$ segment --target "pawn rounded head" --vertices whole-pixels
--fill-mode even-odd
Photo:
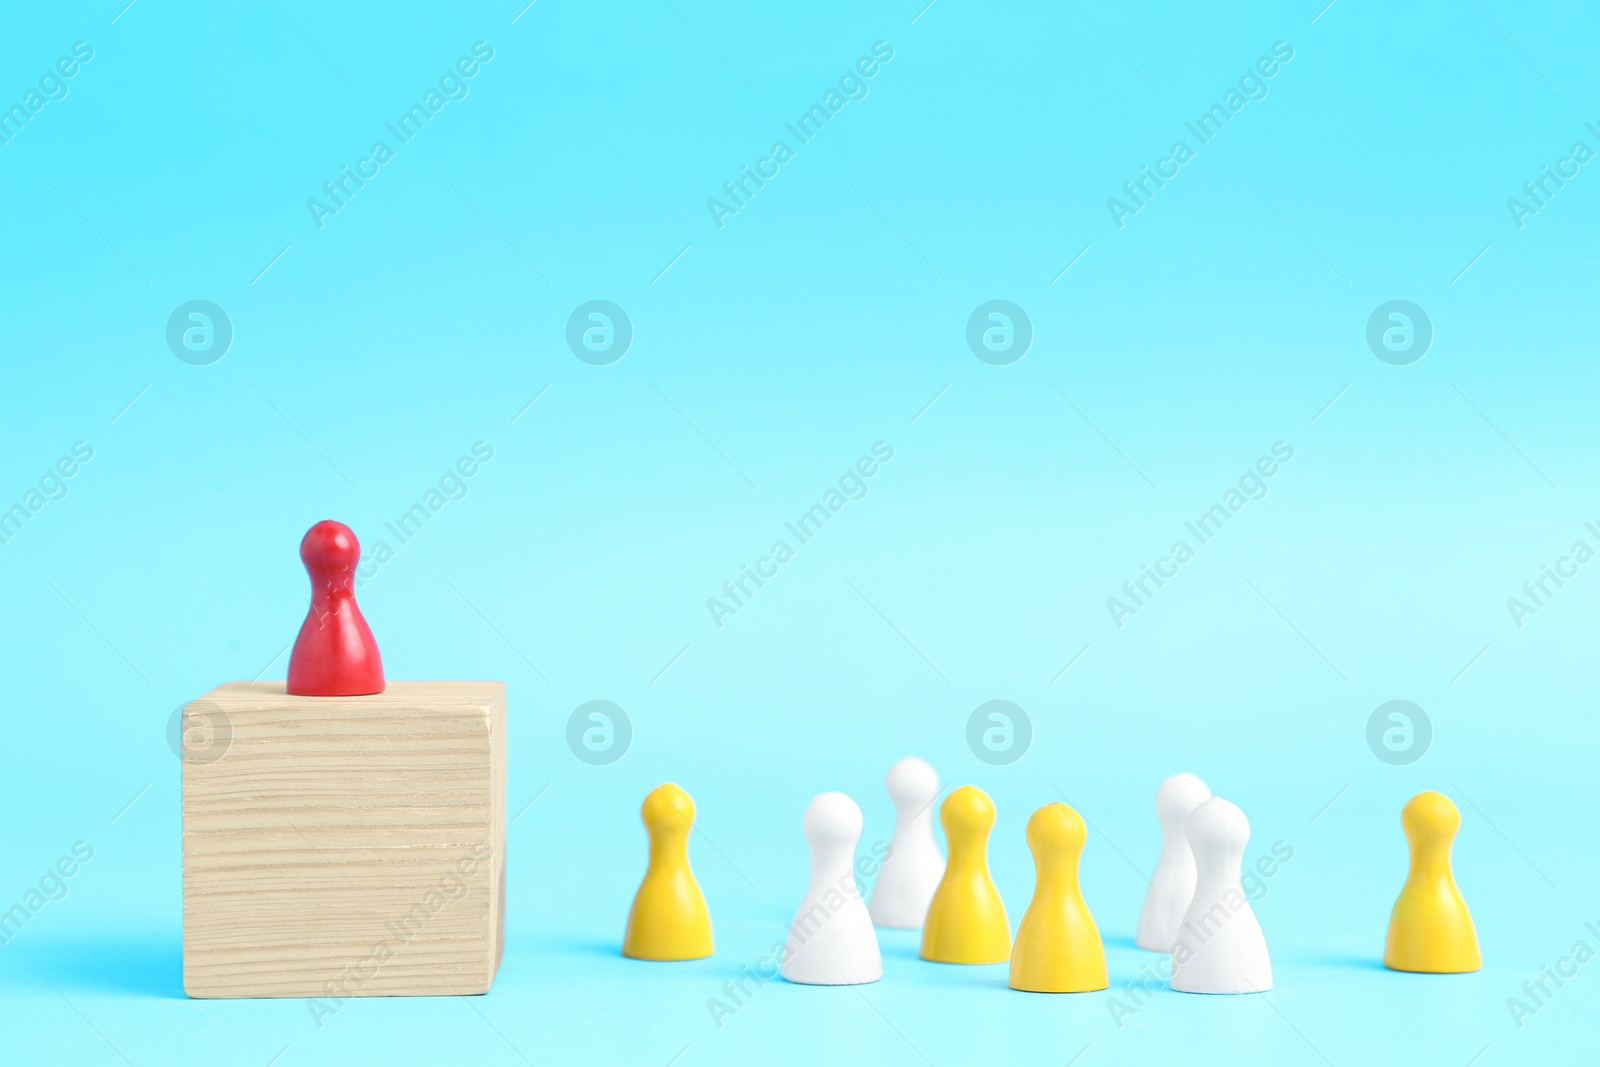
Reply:
[[[1186,836],[1192,849],[1212,851],[1235,845],[1241,848],[1248,842],[1250,829],[1247,817],[1240,808],[1225,799],[1213,797],[1195,808],[1187,823]]]
[[[1212,794],[1205,782],[1192,773],[1182,772],[1171,776],[1164,780],[1157,790],[1155,805],[1159,821],[1181,827],[1193,811],[1201,804],[1212,798]]]
[[[886,790],[896,806],[913,806],[918,808],[929,803],[937,796],[940,787],[937,773],[928,763],[915,757],[907,757],[896,763],[888,772],[885,779]]]
[[[859,838],[864,824],[860,808],[852,798],[840,792],[824,792],[814,797],[807,806],[803,815],[802,830],[808,840],[817,841],[835,840],[853,842]]]
[[[647,829],[652,832],[677,828],[686,829],[693,821],[697,812],[694,803],[685,790],[673,783],[664,783],[652,790],[646,797],[641,807],[641,818]]]
[[[1403,828],[1408,840],[1420,836],[1433,837],[1438,836],[1453,837],[1460,827],[1460,813],[1452,801],[1444,795],[1433,791],[1424,791],[1411,798],[1403,808],[1401,818]]]
[[[348,526],[333,520],[324,520],[311,527],[303,538],[300,549],[301,560],[309,568],[351,569],[359,562],[360,554],[359,540]]]
[[[1043,850],[1080,852],[1086,842],[1087,834],[1086,822],[1077,811],[1065,803],[1053,802],[1040,807],[1031,815],[1026,827],[1026,840],[1031,850],[1037,854]]]
[[[990,797],[976,786],[966,785],[953,790],[947,797],[941,807],[940,818],[947,835],[953,831],[976,831],[985,832],[992,828],[996,818],[996,809]]]

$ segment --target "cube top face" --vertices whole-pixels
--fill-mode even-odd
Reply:
[[[184,968],[186,992],[195,997],[342,997],[352,995],[449,995],[487,992],[498,964],[503,941],[506,727],[504,684],[494,682],[391,682],[383,694],[354,697],[290,697],[280,683],[227,683],[185,707],[183,781]]]

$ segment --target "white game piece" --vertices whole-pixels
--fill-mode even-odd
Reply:
[[[1162,833],[1162,850],[1144,902],[1136,934],[1136,946],[1150,951],[1170,952],[1194,892],[1196,876],[1194,858],[1185,834],[1188,819],[1196,807],[1211,798],[1211,792],[1202,780],[1190,773],[1178,773],[1167,778],[1158,789],[1155,800],[1156,811]]]
[[[814,797],[805,810],[802,827],[810,847],[811,867],[810,883],[790,927],[781,973],[787,981],[803,984],[848,985],[871,983],[882,977],[882,963],[875,930],[854,878],[853,856],[863,825],[861,810],[851,798],[839,792],[825,792]]]
[[[945,870],[945,861],[939,851],[932,832],[933,805],[940,788],[937,774],[927,762],[910,756],[893,765],[885,779],[887,791],[896,808],[896,826],[888,855],[884,860],[873,889],[869,913],[876,926],[903,929],[921,929],[930,903]]]
[[[1174,943],[1171,987],[1177,991],[1196,993],[1254,993],[1273,988],[1270,957],[1264,936],[1241,886],[1241,866],[1249,835],[1249,821],[1238,807],[1222,798],[1212,798],[1196,808],[1188,823],[1187,838],[1194,855],[1197,875],[1195,894]]]

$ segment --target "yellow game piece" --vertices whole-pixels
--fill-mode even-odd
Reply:
[[[986,843],[996,817],[993,801],[982,791],[970,785],[953,790],[941,807],[940,819],[948,842],[948,864],[927,911],[921,945],[921,958],[935,962],[977,964],[1005,962],[1010,956],[1010,931],[1004,905],[987,869]]]
[[[649,839],[649,864],[630,911],[621,953],[630,958],[664,961],[698,959],[713,955],[712,929],[706,903],[688,862],[688,839],[696,811],[693,801],[683,789],[669,782],[652,789],[642,804],[641,814]]]
[[[1038,808],[1027,823],[1026,839],[1034,858],[1036,873],[1035,893],[1020,923],[1010,959],[1009,987],[1020,990],[1055,994],[1108,989],[1109,981],[1105,953],[1100,934],[1079,888],[1079,862],[1087,835],[1086,823],[1076,809],[1057,801]]]
[[[1474,972],[1482,967],[1482,959],[1471,915],[1454,879],[1450,864],[1451,847],[1460,825],[1460,813],[1450,799],[1436,792],[1421,792],[1404,805],[1401,820],[1410,850],[1410,870],[1391,914],[1384,957],[1384,966],[1399,971],[1436,973]]]

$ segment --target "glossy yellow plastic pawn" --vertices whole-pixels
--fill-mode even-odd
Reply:
[[[1056,801],[1037,809],[1027,824],[1026,839],[1035,861],[1036,875],[1034,895],[1022,919],[1011,954],[1009,987],[1031,992],[1066,993],[1100,990],[1110,986],[1103,942],[1079,887],[1079,863],[1088,833],[1082,816],[1068,805]]]
[[[713,955],[712,929],[706,903],[688,862],[688,838],[695,815],[695,804],[684,790],[669,782],[652,789],[642,804],[641,814],[649,839],[649,865],[630,909],[622,950],[624,957],[663,961],[699,959]]]
[[[1436,973],[1459,973],[1480,970],[1483,961],[1471,915],[1453,877],[1450,862],[1452,844],[1460,825],[1459,811],[1447,797],[1435,792],[1422,792],[1413,797],[1403,808],[1401,821],[1410,849],[1410,871],[1391,914],[1384,957],[1384,966],[1398,971]]]
[[[994,804],[984,792],[970,785],[953,790],[943,803],[940,814],[948,845],[947,867],[926,913],[921,944],[921,958],[935,962],[973,964],[1000,963],[1009,959],[1011,946],[1009,924],[1001,897],[988,872],[986,850],[988,837],[996,817]]]

